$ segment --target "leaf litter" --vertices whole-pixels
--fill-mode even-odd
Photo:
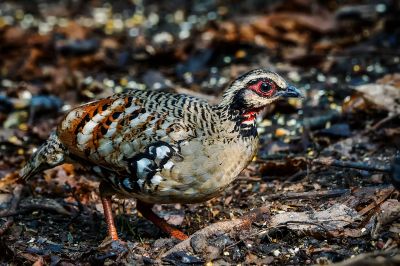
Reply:
[[[320,264],[359,265],[367,263],[394,265],[399,262],[399,192],[392,186],[399,184],[399,160],[395,155],[400,146],[399,99],[400,89],[398,7],[395,2],[314,1],[310,0],[262,1],[255,0],[250,2],[220,1],[190,1],[184,6],[178,1],[157,4],[140,1],[100,1],[88,3],[81,1],[61,1],[57,5],[44,2],[38,6],[28,2],[3,1],[0,7],[0,263],[63,264],[154,264],[168,263],[174,265],[203,264]],[[120,257],[103,249],[101,244],[107,233],[98,192],[98,180],[79,166],[66,164],[39,175],[22,186],[17,180],[17,173],[28,157],[47,137],[65,112],[80,104],[131,88],[161,90],[184,93],[216,102],[224,87],[238,74],[259,66],[280,72],[304,91],[307,97],[302,101],[278,102],[264,112],[259,122],[260,148],[256,158],[231,186],[221,196],[201,204],[185,205],[179,204],[156,206],[154,210],[192,236],[189,240],[181,242],[168,238],[153,225],[136,214],[135,200],[114,199],[117,226],[129,250]]]

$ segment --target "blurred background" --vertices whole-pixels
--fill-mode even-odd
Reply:
[[[251,69],[263,67],[278,72],[305,92],[306,98],[302,101],[295,99],[272,106],[259,118],[260,148],[257,157],[230,190],[220,198],[194,206],[157,206],[159,213],[171,216],[176,224],[191,233],[214,221],[240,216],[245,209],[259,207],[270,193],[316,191],[327,189],[347,189],[386,185],[391,182],[389,174],[310,165],[310,160],[322,156],[390,167],[395,151],[400,145],[400,2],[395,0],[379,1],[344,0],[338,1],[296,0],[274,1],[249,0],[161,1],[140,0],[124,1],[23,1],[0,1],[0,190],[7,191],[25,160],[48,136],[66,111],[77,105],[130,89],[162,90],[193,95],[216,103],[225,87],[237,76]],[[38,211],[34,222],[27,216],[18,216],[19,226],[0,241],[7,253],[1,254],[6,260],[17,257],[20,262],[33,261],[42,255],[37,250],[50,250],[44,243],[49,240],[58,248],[80,243],[77,253],[83,254],[102,237],[92,228],[105,225],[85,217],[101,215],[100,201],[94,192],[99,184],[78,166],[65,165],[49,171],[42,178],[30,181],[31,190],[26,199],[45,197],[80,215],[71,222],[60,220],[59,213],[48,217],[46,212]],[[328,251],[311,252],[310,247],[319,247],[324,244],[313,238],[286,239],[292,235],[286,231],[276,236],[275,242],[265,238],[247,240],[262,247],[256,250],[250,246],[240,246],[228,241],[236,251],[219,252],[216,258],[228,263],[263,263],[267,262],[300,264],[339,261],[359,253],[382,249],[390,238],[397,247],[399,239],[388,233],[375,239],[361,237]],[[137,242],[143,236],[151,237],[136,246],[147,254],[144,259],[152,260],[157,253],[154,241],[161,233],[135,215],[134,202],[121,202],[125,210],[119,212],[119,225],[134,224],[122,230],[129,241]],[[45,253],[46,261],[84,259],[61,248]],[[15,255],[28,247],[18,239],[32,240],[36,250],[27,251],[37,257]],[[351,206],[359,210],[374,200],[367,197]],[[290,252],[289,248],[297,245],[304,253]],[[307,210],[306,205],[291,207],[297,210]],[[47,219],[56,221],[48,229]],[[316,207],[326,201],[309,203]],[[184,215],[198,218],[185,221]],[[8,206],[5,198],[0,206]],[[288,209],[279,205],[276,210]]]

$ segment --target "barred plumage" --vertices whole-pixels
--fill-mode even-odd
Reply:
[[[27,165],[22,172],[22,177],[27,178],[39,170],[59,164],[68,159],[88,165],[106,184],[110,193],[126,197],[134,197],[147,204],[180,202],[185,203],[201,202],[210,199],[226,188],[251,160],[256,152],[258,140],[255,122],[256,115],[267,105],[281,97],[300,97],[299,92],[276,73],[258,69],[249,72],[235,80],[226,91],[220,104],[212,107],[205,101],[193,97],[163,92],[132,90],[77,107],[68,113],[58,127],[56,132]],[[58,159],[49,163],[49,155],[53,152]],[[162,221],[154,221],[163,227]],[[39,159],[43,160],[42,164],[38,163]]]

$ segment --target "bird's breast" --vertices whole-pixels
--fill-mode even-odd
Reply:
[[[201,202],[212,198],[216,196],[226,188],[240,173],[248,164],[255,154],[257,147],[257,139],[247,140],[209,140],[204,142],[197,139],[182,144],[180,148],[182,158],[175,158],[167,162],[165,167],[157,174],[159,178],[155,187],[139,192],[135,196],[146,202],[153,203],[172,203],[176,202],[185,203],[190,203]]]

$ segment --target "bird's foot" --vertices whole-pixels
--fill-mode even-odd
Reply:
[[[156,215],[152,210],[152,208],[153,204],[150,204],[137,200],[137,209],[144,217],[152,222],[163,231],[175,238],[182,241],[188,239],[188,236],[181,231],[174,227],[170,225],[163,219]]]
[[[190,237],[186,235],[186,234],[181,231],[177,229],[173,228],[172,231],[169,232],[170,235],[175,238],[182,241],[187,239]]]

